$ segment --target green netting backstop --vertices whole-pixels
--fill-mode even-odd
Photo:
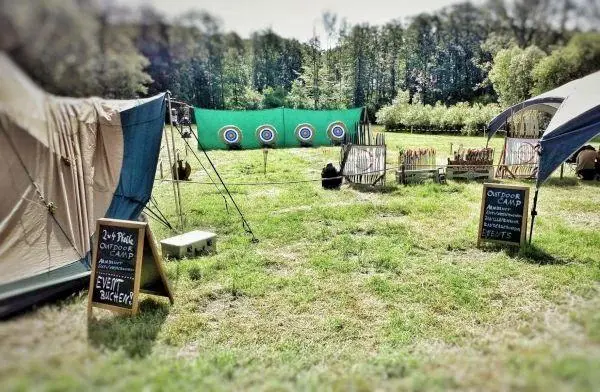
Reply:
[[[357,108],[345,110],[306,110],[282,108],[248,111],[231,111],[194,108],[199,142],[205,150],[218,149],[253,149],[267,147],[285,148],[307,146],[328,146],[338,144],[344,140],[350,140],[356,134],[360,124],[362,108]]]

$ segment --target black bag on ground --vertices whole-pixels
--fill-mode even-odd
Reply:
[[[322,180],[322,187],[325,189],[337,189],[341,187],[342,181],[341,173],[334,167],[332,163],[328,163],[322,170],[321,176]]]

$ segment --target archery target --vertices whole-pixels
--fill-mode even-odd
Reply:
[[[256,132],[256,136],[259,141],[262,145],[270,145],[270,146],[275,144],[277,139],[277,131],[273,126],[269,125],[262,125],[257,128]]]
[[[303,144],[311,144],[314,136],[315,131],[313,126],[309,124],[301,124],[296,127],[295,134],[296,138]]]
[[[224,127],[219,131],[219,135],[222,141],[223,142],[230,146],[240,145],[242,138],[242,132],[238,127],[229,125]]]
[[[327,131],[328,137],[333,141],[342,141],[346,135],[347,131],[346,127],[344,123],[340,121],[338,121],[330,124]]]

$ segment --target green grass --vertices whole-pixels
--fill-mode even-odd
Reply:
[[[541,190],[533,246],[517,251],[496,246],[475,247],[482,185],[478,182],[396,186],[391,171],[385,191],[361,191],[345,186],[340,191],[324,191],[318,182],[261,186],[231,186],[231,191],[260,242],[252,244],[230,202],[228,213],[222,197],[209,185],[181,184],[186,230],[203,229],[218,232],[217,255],[166,263],[175,298],[174,306],[161,298],[144,296],[139,317],[121,317],[96,309],[96,320],[87,325],[85,292],[0,324],[0,378],[3,390],[191,390],[253,389],[276,390],[472,389],[477,390],[598,390],[600,386],[600,221],[598,185],[555,179]],[[231,183],[316,179],[327,160],[339,160],[339,148],[270,150],[264,176],[262,151],[210,152],[223,178]],[[485,138],[388,133],[388,164],[395,165],[397,148],[434,146],[442,160],[451,146],[483,147]],[[172,184],[156,182],[154,194],[164,213],[175,223]],[[209,181],[189,152],[193,181]],[[152,221],[155,237],[162,239],[172,234]],[[499,156],[502,139],[491,140]]]

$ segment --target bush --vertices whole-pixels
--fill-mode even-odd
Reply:
[[[485,105],[477,103],[472,105],[464,102],[448,107],[438,101],[434,106],[418,103],[410,104],[404,99],[397,98],[392,105],[382,107],[376,114],[376,122],[384,126],[386,130],[413,129],[440,132],[460,132],[466,134],[474,134],[485,129],[485,126],[502,110],[498,104],[489,104]]]

